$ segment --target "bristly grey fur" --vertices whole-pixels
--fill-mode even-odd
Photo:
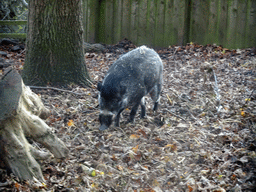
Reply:
[[[100,109],[103,111],[108,111],[114,114],[117,114],[116,121],[116,125],[119,126],[119,116],[123,109],[129,106],[133,106],[130,117],[130,121],[133,121],[135,115],[138,107],[140,104],[142,107],[142,117],[146,116],[145,115],[145,103],[143,97],[149,93],[150,93],[151,97],[155,103],[154,109],[157,109],[157,105],[159,101],[161,88],[163,79],[163,67],[162,62],[158,54],[152,49],[148,48],[146,46],[142,46],[123,55],[111,66],[106,75],[104,79],[102,85],[100,82],[98,85],[98,89],[100,92],[99,97]]]

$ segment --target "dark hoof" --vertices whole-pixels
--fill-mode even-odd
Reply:
[[[147,117],[147,115],[144,115],[139,118],[143,119],[146,119]]]
[[[115,127],[120,127],[120,123],[115,123]]]
[[[133,120],[130,119],[126,121],[126,124],[133,123],[135,122],[133,118]]]
[[[158,103],[157,102],[154,104],[153,111],[157,111],[158,107]]]
[[[103,124],[103,125],[100,126],[99,130],[102,131],[108,129],[108,126],[107,126]]]

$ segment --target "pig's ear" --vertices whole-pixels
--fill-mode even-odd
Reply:
[[[101,91],[102,87],[102,83],[100,82],[99,81],[97,87],[98,91]]]

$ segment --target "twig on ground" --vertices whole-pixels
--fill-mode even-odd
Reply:
[[[169,96],[168,95],[167,93],[166,95],[170,103],[171,105],[172,103],[172,102]]]
[[[85,79],[91,84],[92,88],[96,89],[94,88],[98,87],[96,86],[88,79]]]
[[[183,120],[186,121],[186,120],[178,115],[176,115],[176,114],[172,112],[167,109],[163,109],[168,112],[174,116]]]
[[[218,105],[217,110],[217,112],[219,112],[221,108],[219,107],[221,106],[220,103],[220,96],[218,86],[217,78],[214,70],[212,69],[213,74],[214,76],[215,82],[214,91],[216,95],[217,105]]]
[[[128,187],[130,186],[131,178],[129,176],[129,179],[124,190],[124,191],[128,191]]]
[[[18,54],[16,55],[19,56],[27,50],[25,49]]]
[[[178,48],[176,48],[173,54],[173,57],[176,53]]]
[[[250,98],[246,100],[245,104],[247,104],[247,103],[252,96],[254,92],[256,89],[254,88],[251,93],[249,97],[247,98]]]
[[[77,95],[82,95],[80,96],[84,95],[86,94],[80,93],[76,93],[72,91],[61,89],[53,87],[48,87],[34,86],[28,86],[32,89],[48,89],[64,92],[66,92]]]
[[[7,181],[8,182],[0,183],[0,187],[4,187],[10,185],[11,183]]]

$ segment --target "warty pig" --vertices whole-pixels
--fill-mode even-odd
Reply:
[[[100,113],[99,118],[101,126],[100,125],[100,130],[105,130],[111,125],[113,116],[115,115],[115,125],[119,127],[119,121],[121,112],[126,108],[130,106],[132,107],[130,114],[129,122],[133,122],[137,110],[140,104],[141,106],[141,118],[145,117],[146,111],[144,96],[150,93],[151,97],[154,102],[154,106],[153,111],[157,110],[159,99],[160,101],[160,93],[162,84],[163,74],[163,67],[162,62],[158,54],[154,50],[149,48],[145,46],[141,46],[121,56],[109,69],[102,83],[98,82],[99,98]]]

